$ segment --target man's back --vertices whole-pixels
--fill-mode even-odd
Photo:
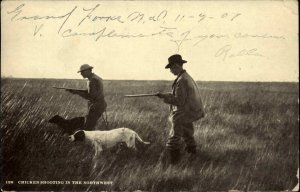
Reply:
[[[178,84],[182,84],[183,85],[186,92],[186,96],[184,105],[182,106],[178,106],[178,110],[184,110],[184,113],[185,111],[187,117],[191,118],[193,120],[197,120],[200,118],[204,117],[204,112],[200,91],[196,83],[190,75],[186,72],[185,72],[178,78],[177,82]]]
[[[89,101],[94,102],[92,103],[100,102],[104,102],[103,84],[103,80],[98,76],[95,74],[93,74],[89,80],[88,90],[89,96]]]

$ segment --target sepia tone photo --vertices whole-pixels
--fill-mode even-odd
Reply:
[[[189,1],[8,1],[1,1],[1,147],[0,160],[1,190],[8,191],[207,191],[299,191],[299,57],[298,0],[267,1],[241,1],[235,0]]]

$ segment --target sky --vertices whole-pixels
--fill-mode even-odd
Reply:
[[[3,1],[1,7],[1,77],[44,78],[53,78],[78,79],[83,78],[77,72],[82,64],[88,63],[94,67],[93,71],[104,79],[157,80],[170,80],[175,78],[165,66],[168,62],[168,57],[174,54],[180,54],[187,63],[183,66],[192,76],[195,80],[212,81],[278,81],[297,82],[299,77],[298,32],[298,1],[171,1],[116,1],[43,1]]]

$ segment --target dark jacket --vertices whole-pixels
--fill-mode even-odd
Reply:
[[[106,103],[104,98],[103,81],[100,77],[95,74],[93,74],[87,83],[87,87],[88,89],[87,91],[80,94],[80,96],[88,100],[89,101],[89,105],[92,104],[105,105],[106,107]]]
[[[171,113],[170,116],[171,121],[175,122],[178,121],[186,123],[195,121],[199,119],[204,117],[204,111],[202,102],[199,89],[196,83],[188,73],[184,69],[178,76],[175,80],[172,86],[172,94],[165,95],[164,102],[170,104]]]

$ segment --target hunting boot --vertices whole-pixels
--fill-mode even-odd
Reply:
[[[167,157],[167,155],[166,150],[162,152],[159,158],[159,162],[162,166],[164,169],[166,167]]]
[[[170,165],[177,165],[175,164],[179,163],[181,157],[180,150],[173,150],[167,149],[168,158],[167,160],[167,164]]]
[[[165,150],[161,155],[160,158],[160,162],[163,167],[163,168],[167,168],[170,165],[174,165],[178,163],[180,159],[181,155],[180,157],[180,150],[176,150],[166,149]]]
[[[197,153],[196,146],[187,146],[185,149],[186,152],[193,155],[197,155],[195,154]]]
[[[197,154],[196,146],[189,146],[185,148],[185,150],[188,154],[187,159],[188,157],[188,161],[192,162],[196,160],[196,152]]]

